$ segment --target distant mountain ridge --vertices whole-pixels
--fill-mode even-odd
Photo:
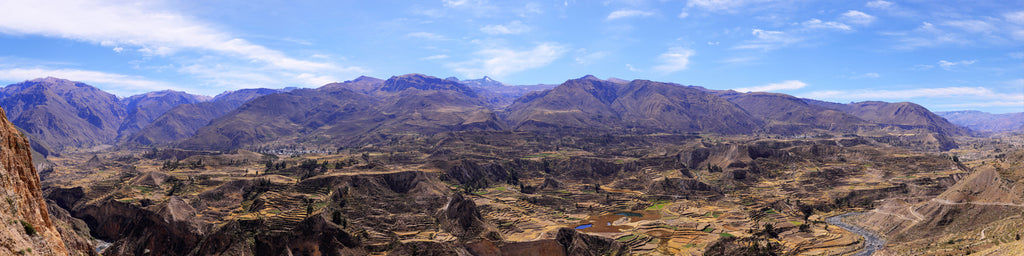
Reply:
[[[115,96],[83,83],[48,77],[10,85],[1,89],[3,97],[0,101],[0,106],[7,110],[8,117],[14,125],[25,130],[37,145],[59,151],[69,146],[84,147],[113,143],[117,136],[117,132],[127,115],[124,105]]]
[[[999,114],[994,114],[978,111],[948,111],[944,112],[935,112],[951,122],[968,128],[976,131],[985,132],[1004,132],[1011,131],[1024,132],[1024,112]]]
[[[469,129],[502,129],[501,125],[493,111],[488,108],[484,99],[464,85],[455,82],[418,74],[391,77],[381,82],[368,78],[332,84],[315,89],[303,89],[256,98],[230,113],[211,122],[209,126],[199,129],[195,136],[182,142],[182,147],[200,149],[226,149],[255,144],[272,142],[281,139],[296,142],[312,142],[351,145],[366,139],[372,139],[374,134],[387,133],[391,134],[457,131]]]
[[[182,105],[204,104],[197,108],[176,110],[171,116],[179,116],[190,120],[178,123],[203,126],[208,122],[197,121],[192,117],[219,116],[254,97],[269,93],[263,89],[249,89],[241,90],[236,93],[227,92],[212,99],[208,96],[194,95],[183,92],[167,90],[134,95],[123,99],[84,83],[51,77],[25,81],[0,88],[0,106],[8,110],[7,115],[17,127],[22,128],[31,140],[32,146],[40,152],[56,153],[73,148],[85,148],[101,145],[113,145],[123,141],[140,141],[138,136],[132,136],[151,128],[145,134],[153,134],[152,130],[161,130],[175,135],[173,122],[161,121],[162,116]],[[192,132],[177,132],[178,137],[192,136]],[[162,142],[170,141],[151,138],[142,141],[156,140]],[[150,125],[157,122],[161,124],[156,126]]]
[[[213,120],[226,114],[252,99],[274,93],[287,92],[283,89],[275,89],[258,88],[254,89],[244,89],[222,93],[209,101],[186,104],[180,104],[166,111],[152,122],[152,125],[147,126],[135,133],[129,134],[122,142],[123,144],[145,146],[166,145],[193,136],[198,129],[204,127]]]
[[[934,131],[949,135],[967,135],[969,131],[961,127],[954,125],[940,116],[915,103],[905,102],[890,103],[878,101],[868,101],[845,104],[827,102],[807,99],[808,103],[845,112],[853,115],[865,120],[881,124],[900,125],[909,126],[924,127]]]
[[[376,141],[390,134],[422,134],[474,130],[529,132],[684,133],[815,135],[826,133],[865,134],[893,142],[906,141],[898,136],[913,136],[913,140],[944,150],[957,147],[953,136],[966,135],[970,132],[914,103],[866,102],[843,104],[804,99],[778,93],[742,93],[644,80],[600,79],[591,75],[569,80],[559,85],[510,86],[487,77],[474,80],[445,79],[419,74],[408,74],[383,80],[364,76],[340,83],[331,83],[315,89],[246,89],[224,93],[212,98],[171,91],[152,92],[121,99],[85,84],[54,78],[37,79],[0,88],[0,106],[10,110],[12,120],[43,146],[59,151],[67,147],[85,147],[115,143],[127,146],[175,145],[198,149],[231,149],[245,146],[296,143],[359,145]]]
[[[641,80],[635,80],[627,84],[604,81],[592,76],[586,76],[582,78],[570,80],[550,90],[528,94],[518,99],[509,107],[507,112],[509,121],[515,129],[530,130],[567,127],[571,128],[609,130],[632,129],[667,132],[716,132],[728,134],[749,134],[759,129],[761,123],[737,106],[721,98],[703,91],[678,85]]]
[[[143,129],[167,111],[179,105],[186,104],[192,104],[207,101],[211,99],[210,97],[190,94],[183,92],[168,90],[152,92],[132,96],[122,100],[127,112],[127,116],[117,131],[120,137],[127,136]]]
[[[865,121],[845,112],[807,103],[802,99],[785,94],[757,92],[747,93],[740,93],[731,91],[718,92],[720,96],[738,105],[753,116],[764,120],[766,133],[789,135],[806,133],[815,130],[821,130],[847,132],[853,132],[871,125]]]

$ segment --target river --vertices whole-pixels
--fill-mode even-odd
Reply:
[[[874,254],[874,252],[882,248],[885,243],[885,240],[875,234],[860,227],[846,223],[842,220],[846,217],[863,214],[863,212],[851,212],[827,218],[826,222],[833,225],[838,226],[849,231],[862,236],[865,238],[864,248],[853,255],[854,256],[868,256]]]

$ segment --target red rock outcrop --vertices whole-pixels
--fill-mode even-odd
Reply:
[[[50,217],[41,190],[39,176],[32,163],[28,140],[6,118],[6,113],[0,108],[0,197],[4,197],[0,207],[0,255],[30,254],[35,255],[69,255],[62,239]]]

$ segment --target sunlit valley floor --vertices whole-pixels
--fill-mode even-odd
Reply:
[[[890,241],[883,253],[944,255],[991,250],[1018,250],[1022,208],[1021,136],[975,139],[950,152],[917,151],[874,142],[857,136],[794,139],[700,134],[680,135],[596,135],[562,134],[545,136],[529,133],[495,132],[460,132],[425,136],[411,134],[386,138],[385,142],[357,148],[256,147],[225,152],[160,149],[156,150],[80,152],[51,158],[54,165],[43,171],[46,197],[86,222],[97,239],[116,241],[110,249],[123,255],[159,250],[204,254],[255,250],[272,254],[288,251],[314,254],[318,248],[341,248],[344,254],[414,254],[465,251],[482,255],[500,251],[507,255],[562,252],[563,248],[656,255],[728,254],[754,244],[760,250],[808,255],[836,255],[859,251],[865,238],[824,222],[825,217],[841,213],[869,211],[849,221],[883,234]],[[923,210],[938,201],[945,210]]]

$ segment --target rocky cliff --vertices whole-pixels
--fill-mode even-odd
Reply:
[[[0,255],[14,255],[18,254],[39,255],[69,255],[61,236],[58,232],[48,213],[46,204],[41,194],[40,182],[38,174],[32,164],[28,141],[6,118],[6,114],[0,108],[0,197],[4,198],[3,205],[0,209]]]

